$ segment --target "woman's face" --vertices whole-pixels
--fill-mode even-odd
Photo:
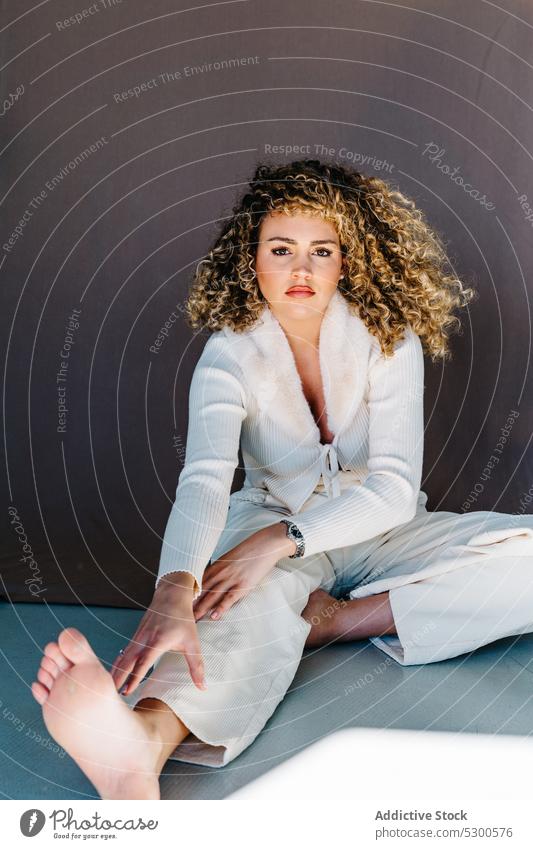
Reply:
[[[335,226],[330,222],[319,216],[297,213],[289,216],[276,211],[265,216],[260,226],[255,264],[259,288],[275,315],[291,320],[302,320],[322,317],[342,275],[342,257],[340,243]]]

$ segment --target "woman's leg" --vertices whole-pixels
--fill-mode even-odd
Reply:
[[[96,788],[102,799],[160,799],[158,776],[168,757],[217,767],[226,764],[252,743],[285,694],[300,662],[309,626],[300,614],[315,587],[334,585],[334,573],[327,557],[323,554],[301,559],[296,568],[289,558],[283,559],[259,586],[225,613],[220,621],[205,619],[197,623],[206,667],[207,691],[199,691],[192,682],[182,653],[169,651],[162,655],[152,672],[129,697],[119,696],[109,672],[103,667],[83,635],[72,627],[60,632],[57,643],[48,644],[32,693],[42,707],[44,721],[51,736],[68,752]]]
[[[110,674],[105,670],[83,635],[75,629],[64,629],[56,643],[48,644],[32,693],[43,709],[43,717],[49,733],[73,757],[103,798],[159,799],[158,775],[168,758],[220,767],[234,758],[255,739],[287,690],[299,664],[309,626],[300,614],[313,590],[320,585],[330,589],[336,578],[329,558],[323,553],[297,561],[283,558],[260,586],[231,608],[219,622],[205,619],[197,624],[206,666],[208,691],[200,691],[192,684],[187,666],[180,652],[165,652],[149,676],[130,696],[119,696]],[[227,524],[212,557],[213,561],[256,530],[279,520],[279,512],[256,503],[243,501],[232,506]]]
[[[327,608],[333,604],[339,605],[333,616],[319,615],[324,629],[344,623],[341,629],[347,636],[351,618],[363,614],[353,631],[355,639],[369,636],[376,645],[403,665],[423,664],[455,657],[474,650],[499,639],[533,632],[533,516],[519,516],[483,511],[466,514],[443,512],[429,513],[420,508],[415,517],[387,534],[364,561],[364,573],[358,573],[348,602],[310,597],[311,603]],[[352,567],[352,552],[346,549],[344,583]],[[360,568],[360,549],[354,546],[353,557],[354,575]],[[391,619],[398,639],[388,641],[379,638],[393,633]],[[369,608],[362,607],[361,602],[371,603]]]
[[[300,662],[309,628],[301,613],[312,591],[321,585],[328,589],[334,582],[333,570],[325,554],[301,559],[297,566],[288,558],[282,560],[256,588],[235,604],[217,621],[205,617],[196,624],[204,660],[207,691],[201,691],[192,684],[185,659],[179,652],[165,652],[150,675],[132,696],[126,696],[126,702],[135,708],[143,699],[151,698],[169,705],[191,733],[168,757],[172,759],[220,768],[230,762],[252,743],[285,695]]]
[[[397,633],[389,598],[389,593],[385,592],[360,599],[346,600],[334,598],[323,590],[317,589],[310,595],[308,603],[301,615],[312,626],[306,642],[306,648],[313,648],[333,642],[359,640],[371,637]]]
[[[320,585],[329,590],[336,581],[331,561],[323,552],[300,560],[282,559],[254,590],[234,605],[218,621],[205,617],[196,623],[205,666],[206,691],[201,691],[193,685],[185,659],[181,653],[169,651],[161,657],[151,673],[131,696],[123,698],[133,709],[147,698],[169,705],[190,732],[188,738],[175,746],[170,759],[214,767],[225,766],[254,741],[286,693],[300,662],[309,628],[301,613],[308,601],[310,593]],[[261,528],[279,521],[281,514],[270,505],[244,499],[232,502],[226,525],[211,558],[213,563],[237,544]],[[262,496],[254,489],[252,495]]]
[[[32,693],[42,707],[44,722],[49,732],[76,762],[95,787],[102,799],[160,799],[158,775],[170,753],[190,732],[166,704],[154,699],[140,701],[133,712],[117,692],[111,675],[102,665],[83,635],[75,628],[67,628],[60,633],[57,641],[46,645],[36,681],[32,685]]]

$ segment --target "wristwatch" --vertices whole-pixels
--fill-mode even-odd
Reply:
[[[304,557],[305,543],[302,533],[296,525],[288,519],[282,519],[281,522],[287,526],[287,537],[296,543],[296,552],[292,555],[288,555],[290,559]]]

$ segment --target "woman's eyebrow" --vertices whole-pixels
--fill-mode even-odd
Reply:
[[[296,240],[286,237],[272,237],[266,240],[267,242],[276,240],[283,241],[287,242],[291,244],[297,244]],[[334,240],[330,239],[317,239],[319,240],[314,240],[310,242],[311,245],[322,244],[328,243],[336,245],[338,243]]]

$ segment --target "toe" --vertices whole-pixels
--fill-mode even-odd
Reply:
[[[49,692],[54,684],[54,679],[50,673],[49,673],[41,667],[38,671],[37,676],[38,682],[39,682],[46,687]]]
[[[59,675],[60,670],[56,662],[46,655],[45,654],[41,660],[41,668],[47,672],[55,679]]]
[[[49,693],[45,686],[40,683],[33,682],[31,686],[32,693],[37,702],[41,705],[45,703],[48,697]]]
[[[73,665],[70,661],[63,653],[56,642],[51,642],[46,645],[44,649],[44,654],[54,662],[60,671],[66,671]]]
[[[96,656],[93,651],[88,641],[80,631],[73,627],[70,627],[63,630],[59,635],[58,639],[59,647],[65,656],[73,663],[77,663],[88,660],[95,660]]]

